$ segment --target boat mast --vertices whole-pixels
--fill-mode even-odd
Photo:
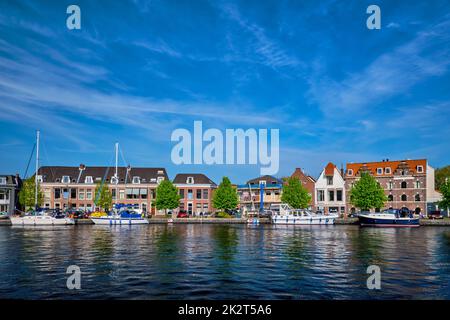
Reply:
[[[118,194],[117,186],[118,184],[118,152],[119,144],[117,141],[115,144],[115,175],[116,179],[115,194],[116,192],[115,200],[115,204],[117,204]]]
[[[37,209],[38,203],[38,177],[39,159],[39,147],[40,131],[38,130],[36,134],[36,161],[35,180],[35,210]]]

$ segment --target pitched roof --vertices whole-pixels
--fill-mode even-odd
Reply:
[[[5,174],[0,174],[0,177],[2,177],[6,178],[6,184],[9,185],[21,186],[22,182],[21,178],[17,175]]]
[[[252,179],[246,182],[246,184],[259,185],[260,181],[265,181],[267,185],[268,184],[281,184],[283,183],[282,180],[269,175],[265,175],[257,178]]]
[[[348,176],[349,169],[353,171],[353,176],[359,174],[364,171],[368,171],[374,175],[381,176],[392,176],[398,170],[406,169],[413,174],[417,174],[417,167],[422,165],[423,172],[420,173],[426,174],[427,159],[419,159],[417,160],[409,160],[387,161],[374,162],[362,163],[347,163],[347,167],[346,174]],[[376,172],[377,168],[383,168],[383,174],[377,174]],[[385,168],[389,167],[391,170],[391,172],[387,174]]]
[[[95,166],[92,167],[80,165],[79,167],[59,166],[44,166],[39,169],[38,174],[43,176],[43,182],[60,182],[63,175],[64,176],[69,176],[71,183],[84,183],[86,177],[89,176],[93,177],[94,182],[98,181],[105,178],[106,183],[110,181],[115,172],[115,167]],[[141,179],[141,183],[156,183],[158,177],[164,177],[164,179],[168,179],[168,178],[165,168],[154,168],[130,167],[128,171],[126,167],[118,167],[118,173],[119,183],[131,183],[132,177],[137,176]],[[83,167],[83,171],[79,169]]]
[[[203,174],[193,173],[185,173],[181,174],[177,174],[174,179],[173,182],[175,184],[186,184],[187,182],[188,177],[193,177],[194,181],[194,184],[207,184],[216,185],[213,181]]]
[[[316,180],[311,176],[304,173],[301,168],[296,168],[294,172],[291,176],[291,177],[295,177],[300,179],[301,181],[307,179],[311,180],[311,182],[315,182]]]
[[[334,169],[337,167],[331,162],[329,162],[325,168],[325,175],[329,176],[333,176],[334,174]]]

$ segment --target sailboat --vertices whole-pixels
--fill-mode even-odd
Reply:
[[[41,132],[37,131],[36,138],[36,159],[35,182],[35,208],[32,212],[27,213],[23,216],[11,216],[10,220],[13,226],[16,225],[23,225],[21,226],[29,225],[33,226],[38,225],[74,225],[74,220],[63,216],[53,215],[48,212],[38,210],[38,183],[39,155],[39,145],[40,133]]]
[[[96,217],[91,217],[91,219],[95,224],[104,225],[125,225],[146,224],[150,223],[142,215],[130,209],[125,205],[117,203],[117,196],[116,198],[116,202],[114,205],[113,211],[106,214],[102,216]],[[118,170],[118,157],[119,145],[117,142],[115,145],[115,173],[110,182],[114,181],[116,188],[116,195],[118,194],[117,189],[117,184],[119,183]]]

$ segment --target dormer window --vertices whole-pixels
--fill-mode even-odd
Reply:
[[[194,178],[192,177],[188,177],[186,181],[187,184],[194,184]]]
[[[158,176],[157,181],[158,184],[164,180],[164,177],[159,177]]]
[[[417,172],[419,173],[423,173],[423,166],[419,165],[418,167],[417,165]]]
[[[62,183],[67,184],[70,182],[70,177],[68,176],[62,176],[62,180],[61,178]]]
[[[136,176],[135,175],[132,179],[132,184],[140,184],[140,177]]]
[[[266,185],[266,181],[264,180],[260,180],[259,183],[259,185],[264,185],[265,186]]]
[[[349,169],[347,173],[350,177],[351,176],[353,175],[353,170],[351,169]]]
[[[118,178],[114,176],[112,177],[111,178],[111,183],[114,184],[118,184]]]
[[[377,168],[377,172],[376,170],[377,174],[378,175],[382,175],[383,173],[383,168]]]
[[[391,174],[391,168],[390,167],[386,167],[385,170],[385,174]]]
[[[92,184],[93,182],[93,177],[91,176],[86,176],[85,179],[85,183],[88,184]]]
[[[0,184],[2,185],[6,184],[6,177],[0,177]]]
[[[43,181],[43,176],[42,175],[38,175],[37,178],[38,183],[42,183]]]
[[[164,174],[163,170],[159,170],[158,169],[157,174],[160,175]]]

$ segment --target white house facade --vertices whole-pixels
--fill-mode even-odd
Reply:
[[[315,206],[317,210],[321,210],[325,213],[334,213],[345,214],[346,210],[346,205],[345,182],[343,176],[336,166],[330,162],[323,170],[315,183]]]

